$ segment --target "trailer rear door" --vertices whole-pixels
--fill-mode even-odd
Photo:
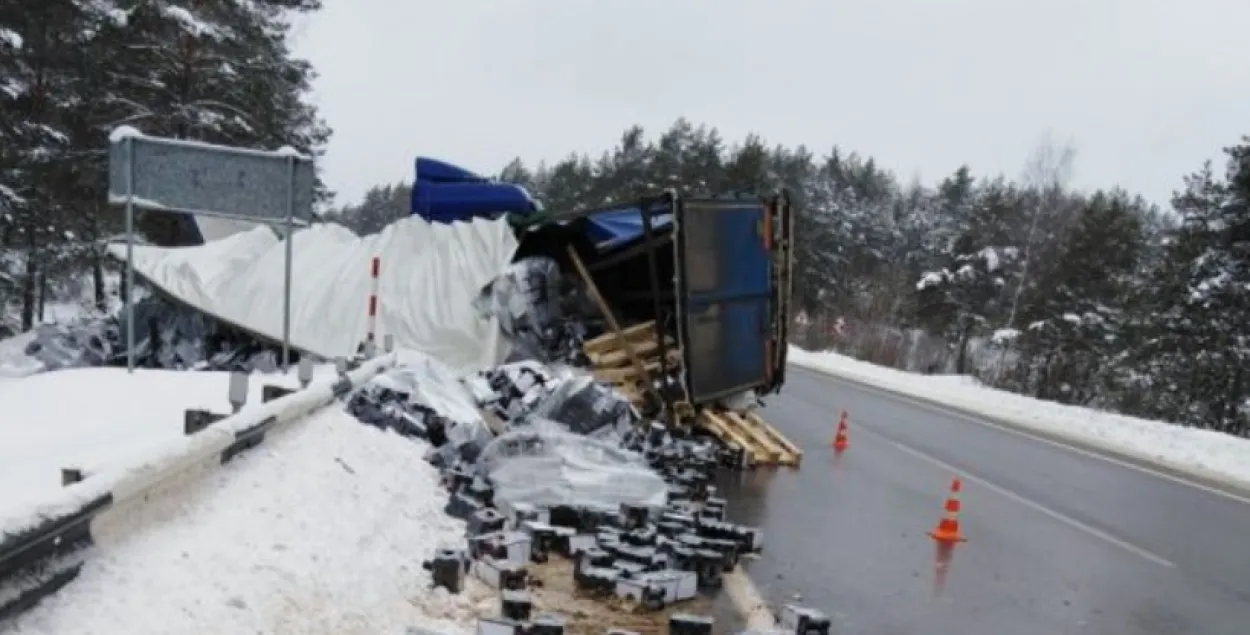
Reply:
[[[775,294],[771,237],[775,224],[769,208],[757,200],[682,200],[676,206],[679,334],[683,351],[686,385],[692,403],[698,405],[748,389],[769,389],[778,360],[772,344],[776,333],[771,307]]]

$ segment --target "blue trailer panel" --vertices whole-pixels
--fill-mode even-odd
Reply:
[[[745,390],[768,387],[773,369],[772,345],[773,333],[773,260],[769,244],[770,222],[766,207],[759,201],[686,200],[679,205],[677,213],[677,248],[679,312],[688,387],[692,403],[704,403]]]

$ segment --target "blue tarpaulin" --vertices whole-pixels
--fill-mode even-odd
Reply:
[[[415,162],[415,178],[412,191],[411,204],[412,213],[432,222],[448,223],[507,214],[530,215],[538,210],[538,205],[525,189],[517,185],[493,181],[462,168],[442,161],[419,156]],[[641,213],[637,205],[592,213],[585,218],[588,236],[597,247],[605,249],[629,242],[641,236],[643,232]],[[652,216],[653,226],[658,230],[672,223],[671,214],[665,210]]]
[[[451,164],[419,156],[415,163],[416,173],[411,196],[411,212],[431,222],[447,223],[470,220],[477,217],[488,217],[511,213],[528,214],[536,211],[537,207],[534,200],[525,189],[517,185],[492,181]]]
[[[587,232],[589,237],[599,249],[607,249],[633,240],[643,235],[642,215],[638,206],[600,212],[587,217]],[[656,230],[670,225],[672,221],[671,213],[663,212],[652,215],[652,225]]]

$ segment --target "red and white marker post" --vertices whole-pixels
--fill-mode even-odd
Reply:
[[[371,289],[368,302],[368,322],[367,343],[375,347],[377,340],[376,336],[379,280],[380,264],[380,257],[374,256],[371,261]]]

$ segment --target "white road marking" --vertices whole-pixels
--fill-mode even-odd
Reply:
[[[926,453],[898,442],[890,440],[899,450],[921,459],[959,476],[965,481],[972,482],[1041,513],[1049,517],[1164,567],[1175,568],[1175,563],[1097,528],[1065,515],[1008,489],[966,472]]]
[[[939,412],[949,416],[1040,442],[1091,458],[1109,463],[1148,475],[1203,491],[1250,506],[1250,498],[1175,475],[1159,471],[1148,466],[1128,461],[1069,443],[1043,437],[1024,428],[994,421],[988,417],[980,418],[943,405],[878,387],[838,375],[800,367],[811,373],[853,385],[860,388],[922,409]]]

